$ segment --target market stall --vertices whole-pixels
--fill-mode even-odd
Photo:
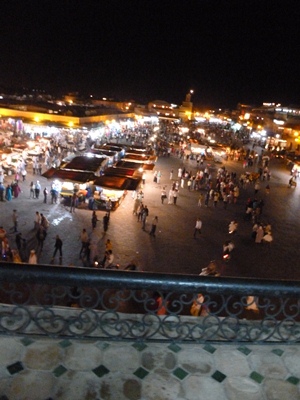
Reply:
[[[67,162],[61,164],[61,169],[72,171],[82,171],[89,172],[95,175],[96,176],[100,176],[102,172],[103,172],[107,165],[108,161],[107,157],[97,157],[93,155],[89,156],[78,156],[74,157],[71,161]]]
[[[94,184],[96,189],[94,193],[94,203],[93,208],[101,209],[105,209],[108,200],[110,200],[112,204],[112,210],[116,209],[120,205],[126,194],[128,190],[136,190],[141,182],[141,178],[128,177],[124,176],[105,176],[105,175],[95,179]]]

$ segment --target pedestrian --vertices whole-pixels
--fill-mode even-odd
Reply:
[[[43,194],[44,196],[44,203],[47,204],[47,200],[48,192],[47,188],[44,188]]]
[[[196,221],[195,227],[194,229],[194,233],[193,237],[196,238],[196,234],[199,233],[201,236],[202,230],[201,232],[202,228],[202,222],[199,217],[198,217]]]
[[[260,184],[258,180],[255,182],[254,189],[254,194],[256,195],[258,192],[260,188]]]
[[[76,204],[77,200],[77,196],[76,193],[73,193],[73,194],[70,199],[70,211],[72,214],[73,210],[75,213]]]
[[[136,215],[137,215],[138,209],[140,205],[140,200],[137,198],[136,197],[134,201],[133,214]]]
[[[46,230],[44,229],[42,225],[41,225],[38,230],[36,234],[36,237],[38,242],[38,246],[42,252],[43,249],[43,244],[47,234]]]
[[[217,205],[217,204],[219,200],[219,193],[215,191],[213,195],[213,200],[214,206],[216,209]]]
[[[15,182],[18,183],[19,183],[20,177],[18,172],[16,172],[15,177]]]
[[[112,209],[112,203],[111,199],[108,199],[106,202],[106,211],[110,217],[110,213]]]
[[[177,204],[177,200],[179,192],[179,190],[175,189],[173,192],[173,204],[175,205]]]
[[[33,248],[30,252],[29,258],[28,260],[28,264],[33,264],[33,265],[37,264],[37,257],[36,253],[34,249]]]
[[[202,207],[203,195],[201,192],[198,199],[198,206],[201,207]]]
[[[228,201],[228,196],[226,192],[224,191],[222,195],[223,199],[223,208],[226,209],[227,209]]]
[[[106,213],[103,218],[103,227],[104,233],[106,233],[108,229],[109,221],[109,217],[108,213]]]
[[[12,254],[12,262],[15,263],[22,263],[22,261],[18,250],[13,249],[11,250]]]
[[[23,170],[22,168],[21,174],[23,179],[23,183],[26,179],[27,172],[25,168]]]
[[[40,189],[41,191],[41,186],[39,181],[36,181],[35,190],[35,195],[36,199],[39,199]]]
[[[5,201],[4,198],[5,187],[4,187],[3,183],[0,183],[0,201],[4,202]]]
[[[158,171],[157,174],[157,182],[159,185],[161,178],[162,174],[161,171]]]
[[[207,191],[205,197],[205,206],[208,207],[209,203],[209,191]]]
[[[112,255],[112,249],[113,247],[111,242],[110,239],[107,239],[105,245],[105,250],[104,257],[101,263],[101,264],[104,268],[106,261],[107,257],[110,251]]]
[[[41,216],[39,212],[37,210],[35,214],[34,225],[34,229],[37,230],[38,230],[41,223]]]
[[[158,222],[158,218],[159,217],[155,216],[152,221],[152,224],[151,229],[149,235],[155,237],[155,234]]]
[[[264,236],[264,231],[262,225],[259,225],[259,226],[256,232],[255,243],[261,243]]]
[[[143,170],[142,177],[142,184],[145,185],[146,176],[146,172],[144,171]]]
[[[95,229],[97,224],[98,219],[95,211],[93,211],[92,216],[91,223],[92,221],[92,229]]]
[[[162,188],[161,195],[161,203],[164,204],[164,200],[167,198],[165,186]]]
[[[142,229],[145,230],[146,222],[147,218],[149,214],[149,211],[147,205],[145,205],[142,210],[141,215],[142,225]]]
[[[141,202],[140,202],[137,212],[137,222],[141,221],[142,219],[142,213],[144,206],[145,205]]]
[[[172,180],[173,180],[173,169],[172,170],[171,168],[170,175],[169,179]]]
[[[52,187],[51,191],[50,189],[51,199],[51,204],[56,204],[57,202],[58,194],[56,189]]]
[[[106,257],[105,262],[103,266],[108,269],[111,268],[113,264],[114,256],[112,252],[112,250],[108,250],[107,252],[106,250]]]
[[[46,231],[49,228],[50,224],[47,218],[41,213],[40,216],[40,224]]]
[[[21,189],[18,183],[17,182],[12,186],[12,190],[14,198],[18,198],[19,194],[21,193]]]
[[[82,243],[79,255],[79,258],[81,258],[81,255],[83,251],[85,255],[86,253],[86,251],[89,244],[89,237],[87,232],[86,229],[83,229],[80,235],[81,245]]]
[[[12,190],[11,185],[7,185],[5,195],[5,197],[7,201],[11,201],[12,199]]]
[[[12,216],[13,224],[14,233],[16,233],[18,230],[18,217],[17,210],[14,209],[13,212]]]
[[[30,183],[30,199],[32,196],[33,200],[35,197],[35,185],[33,181]]]
[[[62,257],[62,247],[63,243],[60,237],[58,236],[60,235],[56,235],[55,242],[55,246],[54,244],[55,249],[52,257],[52,261],[53,261],[57,252],[58,250],[60,255],[60,260]]]
[[[168,204],[172,204],[173,202],[173,192],[174,192],[172,188],[169,190],[168,200]]]
[[[20,232],[16,234],[15,240],[18,251],[20,252],[20,251],[22,247],[22,233]]]

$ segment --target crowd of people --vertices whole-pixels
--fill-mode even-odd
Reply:
[[[257,244],[260,237],[260,228],[267,225],[261,218],[264,202],[261,188],[266,182],[265,193],[270,193],[270,186],[271,174],[268,157],[263,158],[263,152],[258,156],[253,150],[245,149],[233,150],[229,156],[244,167],[245,171],[239,176],[236,171],[229,171],[226,166],[222,166],[213,171],[206,159],[204,154],[190,155],[185,147],[179,140],[178,145],[171,145],[165,140],[158,140],[152,144],[157,155],[171,157],[177,157],[181,160],[180,167],[175,171],[170,168],[169,180],[165,171],[156,168],[153,173],[153,183],[160,188],[159,196],[162,205],[181,205],[181,194],[188,195],[193,192],[197,192],[197,204],[199,208],[222,208],[233,207],[237,204],[241,191],[253,186],[253,198],[247,201],[244,219],[252,222],[254,226],[258,226],[255,240]],[[55,139],[49,140],[42,157],[34,158],[32,166],[32,177],[27,184],[27,165],[25,160],[19,162],[15,175],[11,177],[13,182],[1,193],[1,184],[3,187],[3,171],[0,171],[0,200],[4,201],[8,190],[8,201],[12,201],[19,196],[24,196],[24,192],[29,184],[29,197],[36,200],[43,199],[44,204],[57,204],[59,194],[55,187],[42,187],[39,177],[42,173],[42,169],[46,166],[57,164],[68,154],[69,150],[64,149],[60,140]],[[148,207],[145,203],[143,188],[133,194],[133,213],[141,225],[141,229],[148,233],[150,237],[156,237],[158,223],[161,223],[159,215],[150,215]],[[87,265],[91,265],[98,253],[95,249],[92,232],[89,236],[89,245],[82,248],[80,256],[83,259],[89,259]],[[42,249],[47,236],[47,231],[41,222],[37,221],[35,238],[36,246],[35,251],[37,255]],[[125,135],[127,142],[147,143],[147,137],[150,133],[136,130]],[[108,230],[110,214],[110,209],[101,220],[104,234]],[[98,220],[97,212],[93,209],[91,217],[92,231],[98,229]],[[202,222],[199,217],[195,225],[194,237],[201,235]],[[143,186],[147,185],[147,176],[144,172],[142,179]],[[61,246],[57,246],[54,256],[58,253],[62,256]],[[257,172],[250,172],[245,169],[254,166]],[[264,230],[265,236],[271,233]]]

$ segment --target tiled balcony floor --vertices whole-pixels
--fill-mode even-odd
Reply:
[[[300,347],[296,345],[238,345],[229,344],[219,345],[154,343],[69,340],[64,340],[45,338],[13,337],[0,336],[0,400],[58,400],[62,399],[83,400],[191,400],[202,399],[211,400],[226,399],[261,400],[276,399],[293,400],[300,399]]]

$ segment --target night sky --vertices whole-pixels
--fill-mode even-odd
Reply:
[[[256,104],[269,101],[300,105],[300,62],[300,2],[288,0],[283,1],[211,0],[182,1],[170,0],[48,0],[2,0],[0,12],[0,50],[0,82],[1,86],[38,88],[53,92],[65,92],[78,91],[82,93],[144,102],[159,99],[180,104],[190,89],[194,89],[193,103],[202,105],[234,107],[238,102]]]

